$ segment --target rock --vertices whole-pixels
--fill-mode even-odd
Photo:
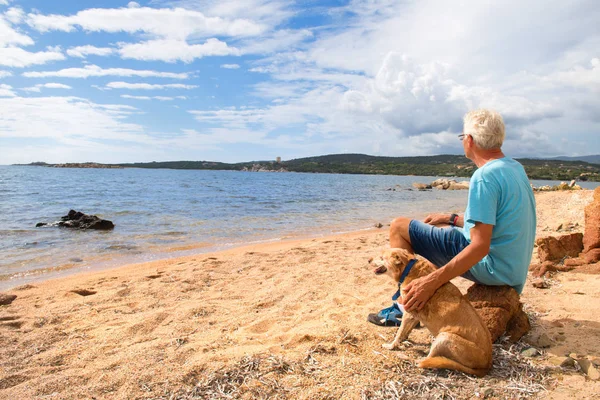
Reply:
[[[573,188],[575,186],[576,182],[575,180],[571,180],[570,184],[569,182],[569,187]]]
[[[468,181],[465,181],[461,182],[451,182],[447,189],[448,190],[468,190],[469,188],[469,183]]]
[[[541,334],[529,338],[528,343],[532,345],[533,346],[540,348],[547,348],[551,346],[552,345],[552,341],[549,336],[545,333],[541,333]]]
[[[382,228],[383,226],[383,224],[382,224],[378,222],[379,223],[377,223],[373,226],[376,228]]]
[[[417,184],[416,182],[412,184],[413,187],[419,190],[427,190],[432,189],[432,186],[428,184],[418,183]]]
[[[594,366],[599,367],[600,367],[600,357],[591,357],[590,360]]]
[[[539,289],[545,289],[549,288],[549,286],[547,282],[542,278],[537,278],[539,279],[535,279],[532,283],[532,286]]]
[[[580,233],[574,233],[565,235],[557,237],[550,236],[548,237],[539,238],[535,241],[538,248],[538,255],[540,262],[551,261],[557,261],[561,260],[566,256],[577,257],[583,248],[583,235]]]
[[[568,357],[553,357],[548,360],[552,365],[559,366],[563,368],[574,368],[575,364],[575,360],[573,358],[566,356]]]
[[[8,305],[12,303],[17,297],[16,295],[12,294],[8,294],[0,293],[0,305]]]
[[[600,261],[600,248],[596,248],[588,251],[583,254],[583,261],[587,264],[591,264]]]
[[[594,190],[594,196],[592,202],[587,205],[584,210],[585,220],[585,225],[583,241],[583,251],[586,253],[593,249],[600,248],[600,186]]]
[[[526,314],[522,309],[522,305],[519,300],[519,296],[515,290],[508,286],[490,286],[475,284],[468,288],[466,297],[472,304],[479,314],[490,332],[493,343],[505,333],[509,337],[512,342],[516,342],[525,334],[530,331],[530,325],[529,320]]]
[[[565,259],[564,261],[564,265],[568,267],[573,267],[580,266],[586,264],[586,261],[583,259],[579,257],[577,258],[573,258]]]
[[[112,221],[101,219],[94,215],[88,215],[74,210],[70,210],[68,215],[61,217],[61,221],[57,225],[62,227],[83,229],[106,230],[110,230],[114,229],[114,225]],[[49,225],[45,223],[38,223],[35,227]]]
[[[600,378],[600,371],[593,365],[591,361],[586,358],[581,357],[576,360],[581,369],[590,379],[595,380],[599,380]]]
[[[489,387],[482,387],[479,392],[482,397],[484,398],[491,397],[493,394],[494,393],[493,388]]]
[[[522,356],[530,358],[539,355],[539,351],[536,349],[532,347],[531,347],[522,351],[521,354]]]

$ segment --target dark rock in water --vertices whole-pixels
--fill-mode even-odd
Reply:
[[[61,217],[61,221],[57,225],[62,227],[84,229],[106,230],[110,230],[114,229],[114,225],[112,221],[101,219],[94,215],[88,215],[74,210],[70,210],[68,215]],[[36,227],[51,225],[46,223],[38,223]]]

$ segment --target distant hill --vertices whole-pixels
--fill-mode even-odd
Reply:
[[[574,157],[562,156],[550,158],[550,159],[554,160],[573,161],[584,161],[589,163],[593,163],[600,164],[600,155],[589,155],[587,156],[580,156]]]
[[[472,162],[462,155],[445,155],[410,157],[384,157],[361,154],[334,154],[295,159],[278,163],[274,161],[256,161],[230,164],[210,161],[175,161],[142,163],[106,164],[88,163],[95,168],[112,168],[116,167],[133,168],[226,170],[241,171],[280,171],[322,173],[398,175],[441,176],[463,177],[468,179],[476,168]],[[583,181],[587,180],[600,182],[600,163],[593,163],[577,160],[547,159],[532,159],[524,158],[518,160],[524,167],[530,179],[569,181],[573,179]],[[78,167],[78,164],[45,164],[37,162],[30,165],[44,165],[50,167]]]

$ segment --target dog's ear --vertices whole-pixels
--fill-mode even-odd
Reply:
[[[393,251],[392,255],[394,259],[398,264],[405,265],[412,259],[412,255],[406,250],[405,249],[397,248],[398,249],[393,249]]]

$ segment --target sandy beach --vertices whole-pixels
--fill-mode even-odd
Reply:
[[[600,398],[600,381],[593,381],[577,368],[560,368],[551,363],[552,357],[576,354],[597,362],[600,356],[600,311],[597,306],[600,295],[600,266],[588,265],[550,277],[548,289],[533,288],[530,277],[521,298],[533,324],[532,332],[515,345],[500,343],[495,346],[494,367],[487,377],[480,379],[449,371],[422,371],[414,365],[428,350],[432,339],[425,329],[414,330],[405,350],[391,352],[380,347],[394,335],[396,329],[377,327],[366,322],[366,315],[388,305],[396,286],[388,279],[374,275],[366,260],[387,245],[387,227],[329,237],[246,246],[225,251],[135,265],[21,286],[4,293],[18,296],[10,305],[0,306],[0,399],[174,399],[237,398],[341,399],[433,397],[443,393],[458,398]],[[538,236],[559,235],[555,226],[572,223],[575,232],[584,232],[584,207],[592,200],[592,190],[537,193]],[[533,357],[522,356],[531,338],[545,333],[552,343]],[[454,283],[465,292],[470,283],[458,277]]]

